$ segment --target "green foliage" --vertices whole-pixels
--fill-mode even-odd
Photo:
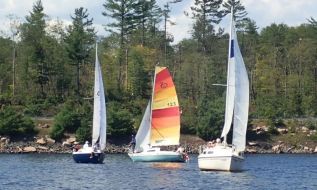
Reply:
[[[168,67],[173,76],[182,112],[182,133],[197,134],[205,139],[219,137],[223,122],[225,102],[224,93],[226,89],[212,84],[225,84],[227,74],[228,34],[217,24],[233,5],[236,21],[242,20],[244,31],[238,33],[238,40],[250,79],[250,117],[271,120],[273,134],[275,127],[282,126],[275,119],[280,118],[317,117],[317,92],[316,67],[317,57],[316,46],[317,40],[316,19],[311,17],[308,22],[296,27],[291,27],[284,24],[272,24],[258,31],[256,24],[252,19],[245,19],[246,13],[240,0],[223,1],[219,0],[195,0],[191,17],[193,21],[192,36],[174,45],[170,44],[174,37],[158,23],[168,23],[171,12],[174,0],[165,4],[162,11],[155,0],[115,0],[103,3],[105,20],[112,19],[106,29],[110,33],[106,38],[100,38],[99,53],[105,87],[110,125],[108,132],[112,135],[128,134],[138,127],[151,92],[152,86],[151,81],[155,64]],[[76,132],[79,139],[90,138],[90,125],[92,118],[92,88],[94,79],[93,70],[95,31],[93,27],[93,21],[89,16],[86,8],[75,9],[71,24],[65,32],[65,23],[60,21],[47,23],[47,15],[41,1],[36,1],[23,23],[18,27],[20,40],[14,41],[6,36],[0,38],[0,105],[14,104],[24,109],[24,114],[32,116],[54,116],[61,108],[66,101],[76,94],[78,99],[85,99],[86,103],[77,101],[71,105],[67,104],[56,116],[56,124],[53,128],[52,135],[62,139],[64,132]],[[13,44],[16,50],[15,85],[15,93],[13,97],[12,72],[12,50]],[[295,132],[297,125],[291,128]],[[311,129],[314,125],[307,124]]]
[[[245,7],[241,4],[240,0],[227,0],[229,1],[224,1],[223,6],[225,8],[224,13],[227,14],[231,12],[231,7],[233,7],[234,20],[235,20],[237,24],[237,28],[241,28],[242,24],[243,26],[242,22],[246,20],[245,18],[247,14],[246,10],[245,12]]]
[[[305,126],[310,130],[314,130],[317,129],[317,125],[316,121],[309,120],[305,122]]]
[[[129,135],[134,132],[133,126],[134,122],[133,121],[133,117],[127,109],[122,108],[120,104],[117,102],[112,102],[108,104],[108,126],[109,126],[107,130],[109,134],[113,137],[120,137]]]
[[[120,1],[107,1],[107,2],[103,4],[105,10],[102,14],[111,18],[115,21],[107,25],[108,27],[116,29],[114,30],[109,30],[112,32],[116,32],[114,31],[118,30],[120,34],[120,45],[122,49],[124,43],[127,39],[127,35],[131,32],[136,21],[132,18],[134,17],[132,13],[134,12],[134,6],[135,0],[124,0]]]
[[[277,129],[279,127],[285,127],[285,125],[282,119],[278,118],[271,118],[268,123],[269,127],[268,128],[268,133],[274,135],[278,135],[279,133]]]
[[[275,118],[274,120],[273,118],[271,122],[272,126],[277,127],[285,127],[284,121],[280,118]]]
[[[313,135],[309,138],[311,139],[316,142],[317,142],[317,134]]]
[[[274,135],[278,135],[279,133],[276,127],[272,125],[271,124],[268,128],[268,133]]]
[[[51,131],[50,132],[50,137],[56,140],[59,140],[63,138],[64,136],[64,131],[65,131],[64,127],[58,124],[54,124],[54,125]]]
[[[84,119],[84,114],[81,114],[81,110],[82,106],[79,102],[75,102],[71,101],[66,103],[60,112],[55,116],[54,121],[54,125],[51,130],[50,135],[53,139],[60,140],[63,136],[65,132],[73,133],[75,132],[81,127],[85,128],[87,126],[87,122],[83,122],[82,120]],[[83,131],[82,128],[81,131]]]
[[[291,132],[289,133],[296,133],[296,127],[295,126],[291,126],[289,131]]]
[[[7,135],[11,137],[15,137],[24,136],[28,135],[33,134],[36,132],[35,130],[33,121],[29,118],[22,115],[23,114],[18,113],[10,107],[6,107],[0,111],[0,135]]]
[[[83,143],[87,140],[90,140],[92,135],[91,132],[91,126],[90,126],[88,121],[84,119],[83,119],[81,123],[81,125],[76,131],[76,141],[80,142],[78,143]]]
[[[65,41],[66,43],[66,48],[69,57],[72,61],[71,65],[76,65],[76,86],[77,96],[80,92],[80,68],[86,59],[90,57],[90,53],[93,48],[92,44],[93,45],[95,41],[95,32],[92,26],[94,20],[88,18],[89,14],[87,12],[87,8],[86,10],[82,7],[75,10],[75,15],[72,19],[72,25],[68,29],[68,34]]]
[[[150,79],[150,78],[146,69],[144,61],[145,61],[145,55],[142,54],[146,51],[143,47],[134,47],[136,48],[132,49],[131,58],[130,71],[130,75],[129,79],[130,83],[130,89],[131,93],[134,98],[140,98],[147,97],[148,92],[145,90],[149,90],[148,86]]]
[[[196,135],[197,133],[198,124],[197,124],[199,119],[198,118],[200,117],[197,117],[197,108],[191,101],[187,100],[182,100],[184,101],[180,102],[180,109],[182,113],[181,116],[181,133],[186,134],[192,134]]]
[[[196,39],[200,43],[201,49],[203,52],[210,51],[210,42],[214,40],[215,36],[215,28],[213,24],[217,24],[221,21],[222,17],[222,12],[220,9],[220,5],[221,7],[222,0],[195,0],[195,6],[191,7],[192,12],[193,10],[193,15],[192,17],[195,21],[193,28],[194,29],[193,34],[193,38]]]
[[[43,43],[47,37],[45,29],[46,25],[44,9],[41,0],[37,0],[33,5],[33,9],[29,16],[26,16],[26,21],[21,27],[21,39],[25,46],[25,53],[29,56],[30,62],[27,63],[26,66],[28,77],[30,79],[36,84],[40,86],[40,91],[35,91],[38,97],[45,98],[46,96],[44,89],[49,82],[48,71],[49,70],[47,62],[45,61],[46,55],[45,51],[45,47]]]
[[[209,140],[217,138],[220,136],[224,121],[224,101],[221,99],[216,99],[212,102],[208,101],[208,99],[204,99],[200,102],[199,111],[199,118],[200,118],[198,122],[198,136],[206,140]]]
[[[75,112],[72,110],[68,109],[64,109],[56,115],[55,120],[56,125],[58,125],[63,126],[65,131],[70,132],[75,132],[80,125],[80,119],[79,114]]]

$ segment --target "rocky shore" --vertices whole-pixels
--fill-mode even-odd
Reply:
[[[72,147],[77,144],[76,139],[72,137],[66,140],[62,143],[58,142],[48,137],[44,137],[38,138],[35,137],[33,141],[15,141],[17,142],[10,141],[10,139],[6,137],[0,137],[0,153],[72,153]],[[271,144],[267,142],[255,141],[248,141],[245,153],[250,154],[270,154],[293,153],[303,153],[308,154],[317,153],[317,146],[313,147],[304,145],[291,146],[281,141]],[[195,154],[199,153],[199,148],[207,143],[201,140],[191,140],[191,142],[187,139],[181,139],[181,143],[185,148],[188,153]],[[125,144],[120,145],[108,144],[105,151],[107,153],[114,154],[127,153],[129,150],[129,145]],[[165,148],[170,150],[174,150],[177,148],[174,146],[170,146]]]
[[[79,143],[73,140],[75,139],[74,138],[70,138],[63,142],[64,143],[57,142],[49,137],[37,138],[36,137],[34,141],[10,141],[10,139],[6,137],[1,137],[0,140],[0,153],[17,153],[15,154],[22,153],[71,153],[74,145]],[[111,144],[107,144],[107,146],[105,152],[108,153],[126,153],[130,150],[128,145],[119,145],[121,146]]]
[[[266,142],[248,142],[248,144],[245,153],[256,154],[261,154],[265,153],[270,154],[277,154],[288,153],[293,154],[291,153],[308,154],[317,153],[317,145],[316,147],[312,147],[303,145],[299,145],[295,146],[286,144],[283,142],[281,141],[276,144],[270,144]]]

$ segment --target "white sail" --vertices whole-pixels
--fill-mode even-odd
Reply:
[[[102,150],[104,150],[106,146],[106,108],[104,90],[103,82],[100,64],[98,59],[97,52],[97,45],[96,47],[96,51],[95,70],[94,93],[94,100],[93,121],[93,127],[92,142],[93,144],[98,143],[99,143],[101,151]]]
[[[233,53],[233,57],[235,64],[235,92],[233,124],[233,138],[232,143],[238,151],[244,151],[246,142],[246,135],[248,119],[249,97],[249,84],[248,75],[246,69],[239,47],[236,33],[234,25],[234,21],[232,21],[232,29]]]
[[[227,80],[226,102],[225,115],[225,121],[221,137],[226,137],[230,129],[232,122],[234,106],[235,88],[235,68],[234,45],[235,43],[232,37],[234,27],[232,21],[231,26],[231,31],[229,41],[229,46],[228,61]]]
[[[150,120],[151,112],[150,105],[150,101],[147,106],[143,117],[141,122],[140,126],[136,135],[136,145],[135,149],[139,151],[144,150],[144,148],[149,146],[150,142],[150,131],[151,125]]]

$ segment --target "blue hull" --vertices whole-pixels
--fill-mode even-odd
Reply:
[[[136,155],[129,155],[133,162],[185,162],[185,159],[180,155],[145,155],[140,156]]]
[[[105,157],[104,153],[94,153],[92,157],[91,153],[81,153],[79,154],[73,154],[73,158],[76,163],[92,163],[96,164],[103,163],[104,157]]]

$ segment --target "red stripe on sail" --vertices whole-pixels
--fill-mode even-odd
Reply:
[[[174,84],[171,77],[167,78],[165,80],[157,81],[155,83],[154,92],[157,93],[159,91],[174,87]]]
[[[171,128],[180,127],[180,117],[176,116],[171,117],[155,118],[152,119],[152,128],[160,129],[161,128]]]
[[[160,109],[156,110],[152,110],[152,118],[170,117],[174,116],[178,116],[180,115],[179,108],[180,107],[170,107],[172,108]]]
[[[164,68],[163,70],[156,74],[156,79],[155,80],[159,82],[166,79],[166,78],[171,77],[170,73],[167,68]]]

